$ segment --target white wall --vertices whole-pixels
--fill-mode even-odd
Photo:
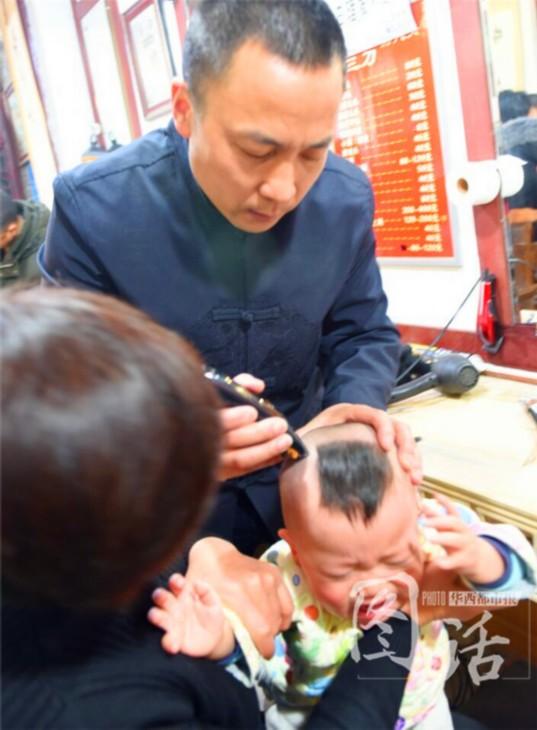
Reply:
[[[71,6],[70,0],[26,0],[33,47],[33,58],[39,77],[48,124],[60,170],[68,169],[80,163],[82,154],[88,147],[92,128],[93,118]]]
[[[531,0],[519,0],[522,33],[524,65],[524,89],[530,93],[537,93],[537,4]]]
[[[480,270],[473,214],[470,204],[454,199],[448,184],[448,196],[453,237],[458,257],[458,265],[395,265],[381,264],[382,277],[389,302],[389,315],[395,323],[439,328],[444,326],[479,276]],[[448,0],[425,0],[431,42],[432,59],[446,179],[454,178],[467,159],[467,155],[456,63],[451,26],[451,18]],[[449,328],[467,331],[475,331],[478,303],[477,289]]]

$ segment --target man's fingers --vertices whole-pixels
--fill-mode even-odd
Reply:
[[[223,440],[218,477],[221,482],[280,462],[283,455],[292,444],[292,439],[287,433],[287,423],[285,419],[280,417],[273,417],[257,420],[258,414],[255,408],[248,406],[242,407],[225,408],[220,411],[220,417],[223,433]]]
[[[395,437],[395,444],[397,449],[399,461],[402,467],[409,475],[413,484],[420,485],[423,479],[422,461],[414,438],[410,428],[404,423],[396,419],[392,419]]]
[[[228,432],[256,422],[258,417],[258,411],[252,406],[247,405],[245,406],[223,407],[219,412],[220,424],[224,435]]]
[[[315,428],[352,422],[369,424],[375,429],[380,446],[385,450],[389,450],[394,445],[394,429],[392,423],[392,419],[384,412],[378,409],[366,405],[356,404],[341,403],[329,407],[325,409],[301,429],[300,433],[306,433]]]
[[[395,446],[397,450],[398,459],[414,484],[419,486],[423,477],[421,459],[411,432],[407,425],[394,419],[382,410],[359,404],[347,404],[343,403],[328,407],[301,429],[300,434],[306,433],[314,428],[351,422],[367,424],[374,428],[379,445],[383,450],[388,451]]]
[[[257,646],[266,658],[270,658],[274,650],[274,636],[289,625],[293,610],[292,600],[283,582],[280,571],[274,566],[267,564],[261,576],[263,592],[267,599],[266,608],[268,612],[268,618],[264,636],[262,631],[261,636],[256,639]]]
[[[248,373],[242,373],[233,378],[234,382],[242,386],[252,392],[256,394],[262,393],[265,388],[265,384],[263,380],[259,379]]]
[[[376,409],[370,409],[371,413],[367,413],[368,420],[364,421],[373,427],[376,432],[378,442],[381,448],[386,451],[391,450],[396,442],[396,432],[394,420],[384,412]]]
[[[291,436],[284,435],[272,440],[258,445],[240,449],[226,450],[221,454],[218,475],[219,480],[222,481],[251,472],[274,465],[281,462],[283,454],[288,450],[292,443]]]
[[[294,608],[292,599],[289,592],[283,583],[280,583],[277,590],[277,593],[280,606],[281,621],[279,631],[286,630],[290,626],[292,619]]]
[[[248,447],[268,442],[286,433],[287,429],[287,423],[284,418],[274,417],[270,417],[235,429],[224,432],[224,448],[233,449]]]
[[[207,581],[218,594],[223,604],[236,613],[241,619],[261,654],[268,658],[272,656],[274,649],[274,636],[280,631],[283,621],[287,621],[287,600],[278,587],[284,583],[278,568],[240,554],[231,544],[216,538],[204,538],[196,543],[190,550],[188,579],[192,580],[200,578]]]
[[[274,654],[275,647],[274,642],[274,635],[268,630],[260,631],[258,634],[255,641],[256,646],[261,655],[266,659],[270,659]]]
[[[240,614],[243,621],[259,651],[267,659],[273,655],[274,649],[274,637],[288,622],[289,611],[292,607],[280,573],[276,567],[265,563],[259,563],[256,570],[243,577],[242,588],[243,604]]]
[[[406,454],[415,452],[415,441],[410,428],[407,424],[392,417],[392,423],[394,430],[394,440],[397,447],[403,450]]]

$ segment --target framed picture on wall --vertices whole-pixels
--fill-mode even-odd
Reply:
[[[79,39],[93,107],[94,122],[104,132],[103,147],[107,136],[111,135],[121,144],[129,143],[137,131],[132,122],[132,117],[129,113],[129,95],[124,81],[126,77],[121,67],[120,58],[117,52],[117,38],[113,25],[113,19],[105,0],[98,0],[90,4],[76,6],[76,20],[79,30]],[[132,105],[134,105],[134,96],[132,92]]]
[[[157,4],[155,0],[142,0],[132,7],[124,16],[127,29],[127,36],[135,73],[136,81],[144,117],[148,119],[161,115],[170,107],[170,86],[172,74],[169,61],[164,34]]]
[[[188,9],[186,4],[186,0],[158,0],[164,35],[167,44],[172,74],[179,79],[183,79],[182,63],[183,45],[188,19]]]

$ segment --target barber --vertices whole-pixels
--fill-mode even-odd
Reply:
[[[265,655],[272,651],[272,636],[289,623],[290,603],[279,577],[237,551],[251,555],[272,541],[282,523],[274,470],[260,468],[277,464],[290,443],[286,424],[303,428],[312,418],[367,421],[376,427],[386,449],[396,440],[402,461],[420,481],[411,437],[383,413],[394,382],[400,348],[398,334],[386,314],[387,305],[375,256],[372,189],[363,171],[330,152],[345,81],[346,54],[341,28],[324,0],[225,0],[200,0],[191,18],[184,48],[184,80],[172,84],[172,123],[91,164],[58,176],[52,218],[39,258],[43,276],[50,284],[78,286],[112,294],[144,310],[164,326],[176,330],[195,344],[208,364],[232,376],[245,371],[256,375],[249,387],[265,394],[285,416],[260,421],[251,407],[224,410],[225,452],[219,472],[224,483],[201,536],[207,536],[190,554],[190,568],[226,585],[236,584],[235,595],[225,597],[231,607],[239,603],[250,617],[245,623]]]

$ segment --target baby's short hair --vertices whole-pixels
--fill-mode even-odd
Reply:
[[[352,521],[358,513],[366,524],[374,516],[392,479],[393,473],[387,455],[375,444],[362,441],[345,441],[341,440],[317,445],[321,505],[342,512]]]

